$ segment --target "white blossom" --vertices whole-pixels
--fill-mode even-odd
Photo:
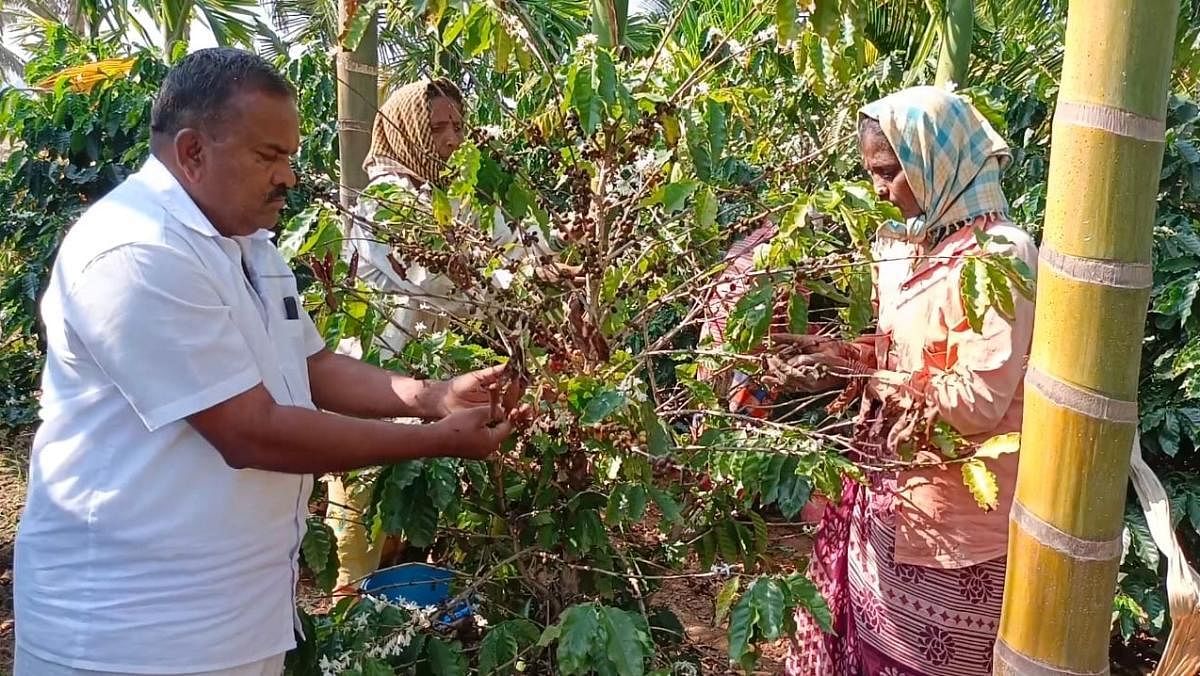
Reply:
[[[417,322],[414,326],[414,330],[417,335],[422,335],[428,331],[429,327],[423,322]]]
[[[730,39],[726,42],[732,55],[737,56],[746,52],[745,46],[739,41],[735,39]]]
[[[506,290],[510,288],[515,276],[512,272],[504,268],[500,268],[492,272],[491,277],[492,282],[498,289]]]
[[[764,42],[777,38],[777,27],[773,23],[755,35],[755,41]]]
[[[598,43],[598,37],[594,34],[586,34],[580,36],[577,40],[577,50],[582,51],[588,50],[594,48]]]
[[[479,128],[483,134],[492,139],[499,139],[503,135],[503,131],[501,127],[497,125],[486,125]]]
[[[355,359],[362,359],[363,350],[361,342],[356,337],[348,337],[339,341],[336,351],[339,354],[349,356]]]
[[[958,88],[958,84],[952,80],[948,80],[943,86],[947,91],[952,93],[956,92]]]
[[[695,86],[695,90],[698,95],[704,95],[710,92],[710,87],[708,83],[704,82],[700,82]]]

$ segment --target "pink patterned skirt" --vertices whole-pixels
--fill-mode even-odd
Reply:
[[[961,569],[943,569],[904,565],[894,562],[895,534],[894,480],[874,479],[869,487],[846,480],[841,501],[827,508],[820,524],[808,574],[825,596],[834,617],[834,634],[825,634],[805,610],[796,612],[798,630],[790,648],[785,673],[792,676],[991,676],[993,647],[999,622],[1005,574],[1005,558]]]

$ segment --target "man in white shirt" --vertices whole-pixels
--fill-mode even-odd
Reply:
[[[330,352],[301,305],[295,279],[270,239],[287,191],[296,181],[289,161],[300,143],[294,90],[262,58],[237,50],[212,48],[187,56],[168,74],[153,107],[151,157],[142,169],[87,211],[64,239],[41,307],[49,348],[43,379],[42,421],[32,453],[28,498],[16,543],[15,586],[17,649],[15,676],[103,674],[202,674],[226,676],[279,676],[284,653],[294,646],[294,602],[298,555],[314,475],[435,455],[486,458],[512,430],[507,420],[492,420],[488,390],[501,374],[494,368],[443,382],[421,382]],[[437,420],[428,425],[400,425],[372,419],[398,417]]]

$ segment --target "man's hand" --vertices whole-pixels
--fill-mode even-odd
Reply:
[[[498,449],[500,445],[512,432],[512,424],[506,419],[494,420],[490,405],[458,409],[430,426],[435,429],[438,449],[441,455],[478,460],[485,459]]]
[[[427,418],[438,419],[451,415],[457,411],[479,407],[489,407],[498,395],[505,416],[516,407],[524,393],[524,384],[507,377],[505,364],[472,372],[444,381],[440,381],[429,384],[423,398],[425,404],[422,408],[428,412]],[[503,389],[503,394],[497,394],[499,389]]]

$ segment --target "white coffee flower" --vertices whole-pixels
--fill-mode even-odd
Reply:
[[[494,271],[491,276],[492,283],[498,288],[504,290],[509,289],[515,277],[512,272],[503,268],[501,268]]]

